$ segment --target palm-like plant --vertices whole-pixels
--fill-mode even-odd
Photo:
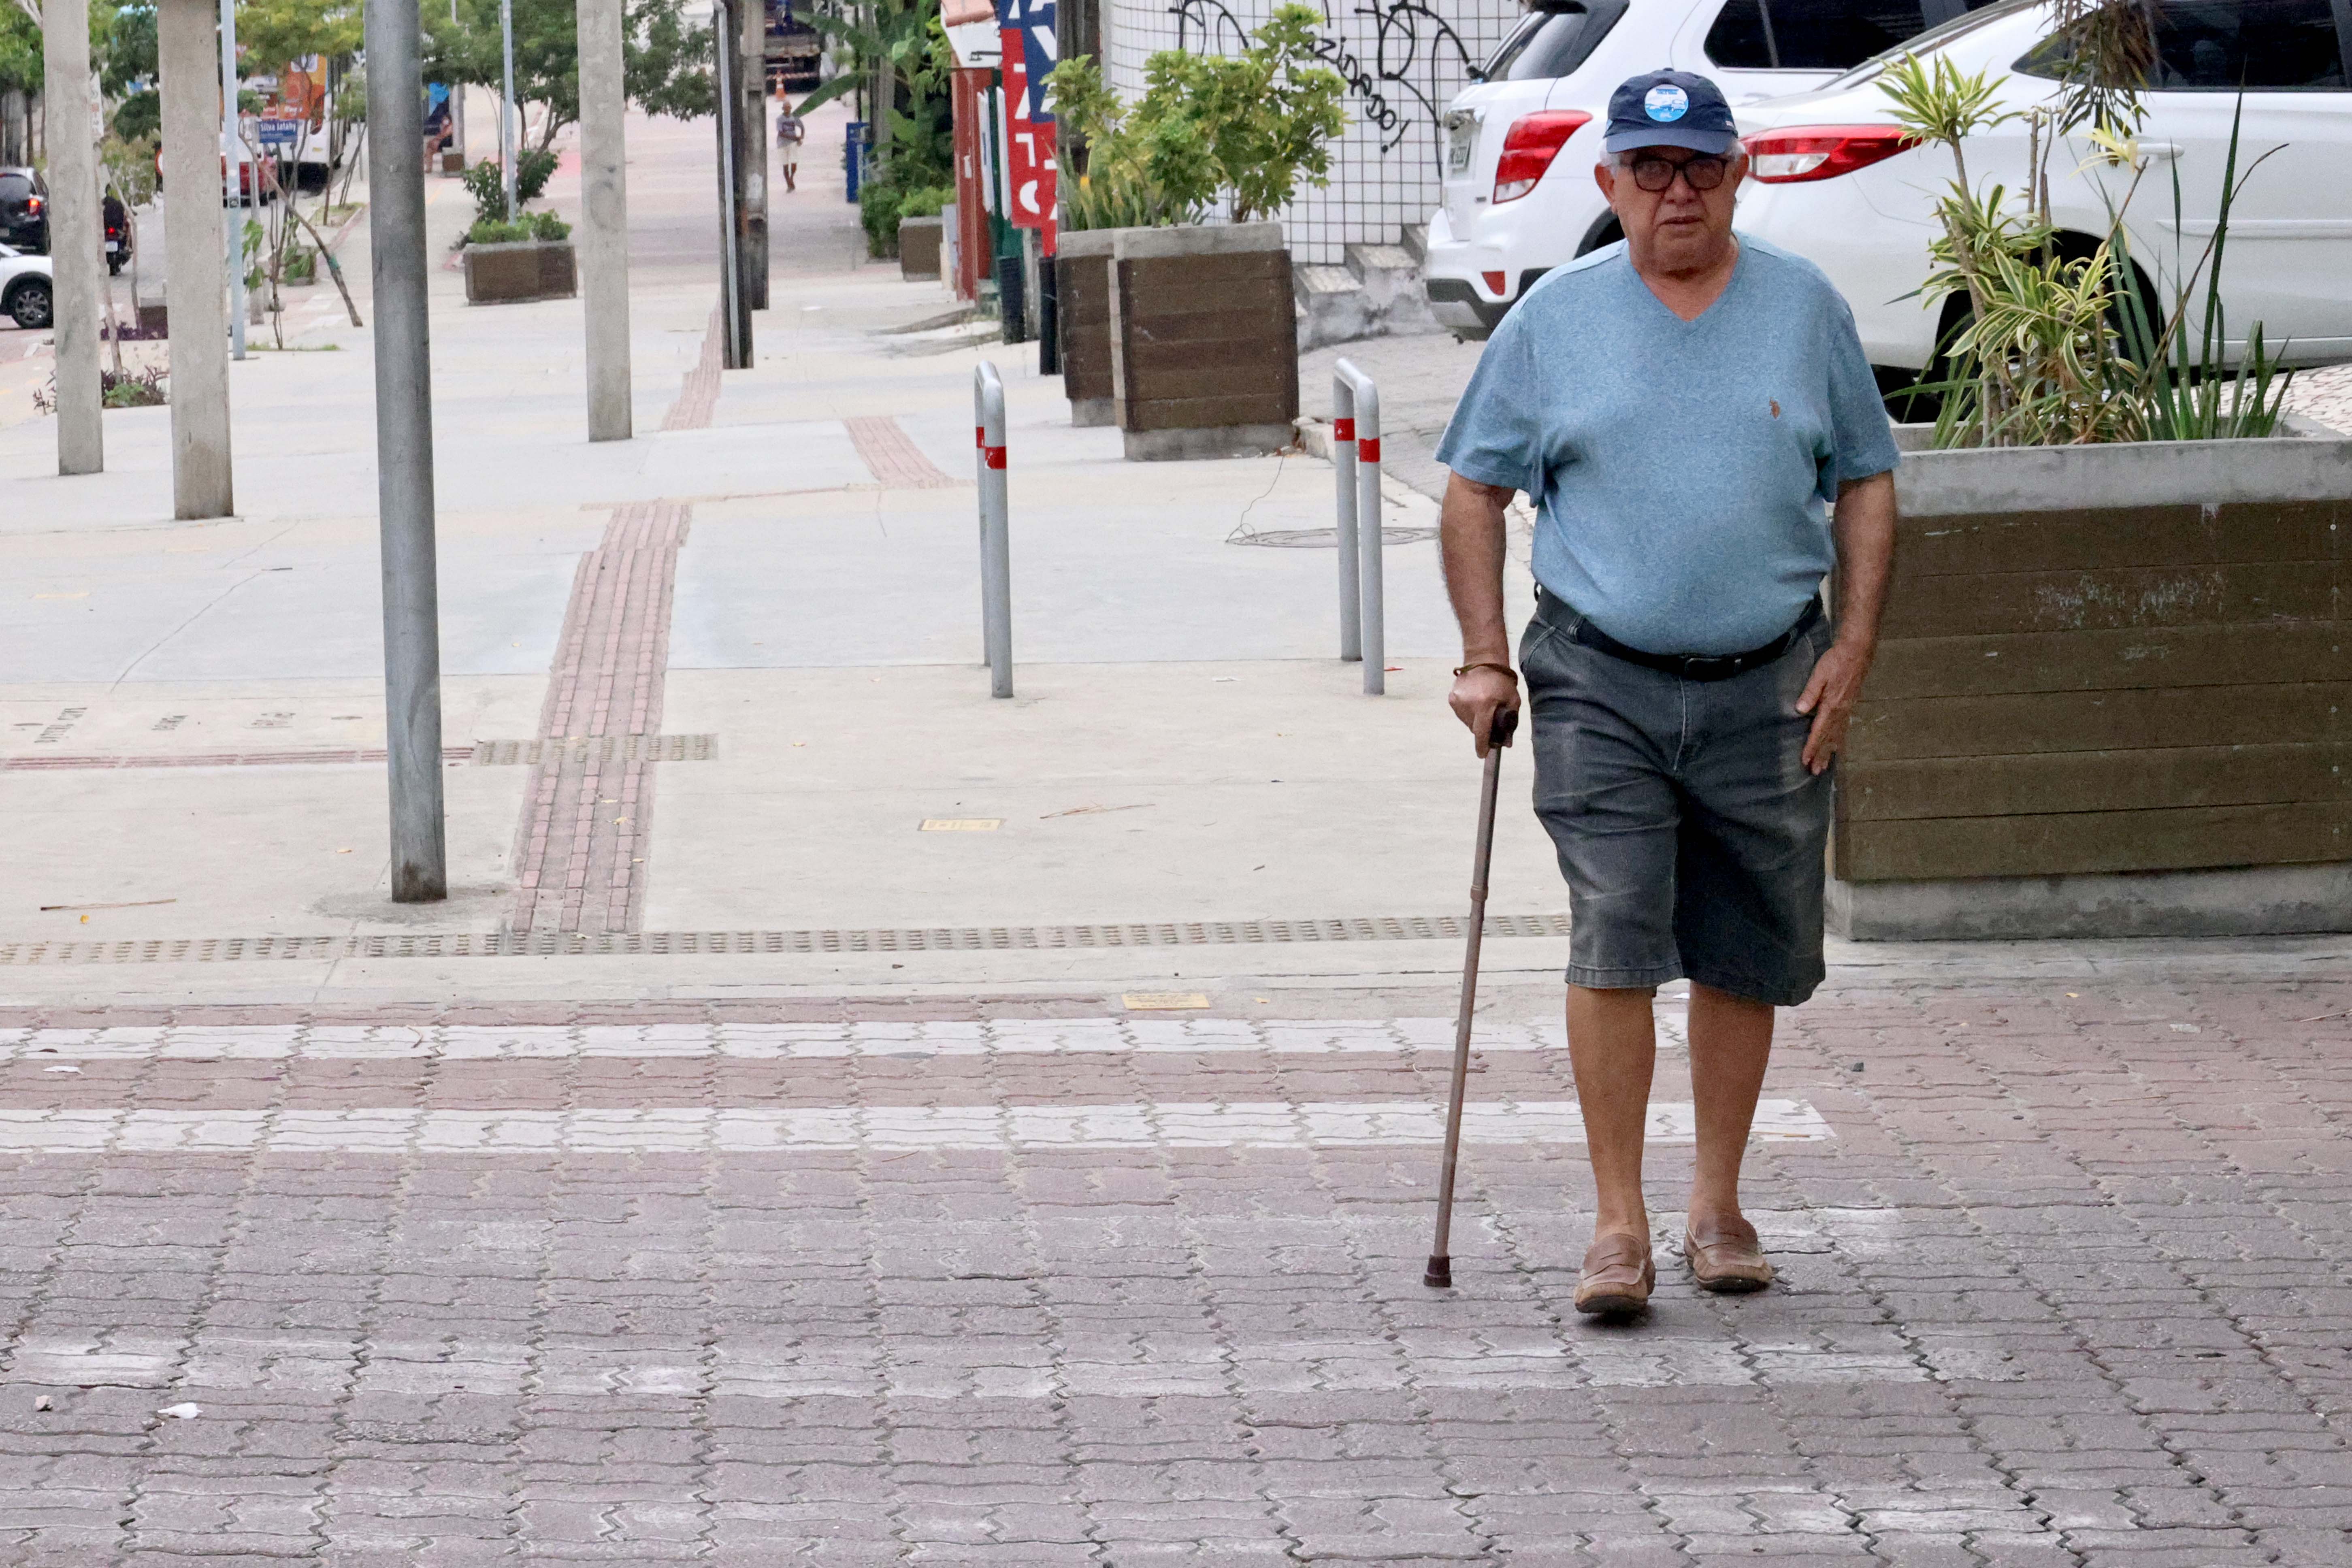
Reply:
[[[2201,256],[2173,258],[2171,309],[2153,305],[2131,259],[2124,217],[2148,167],[2134,139],[2142,115],[2137,91],[2153,47],[2138,8],[2124,0],[2070,0],[2051,51],[2064,69],[2058,103],[2029,113],[2028,187],[2020,202],[1999,184],[1979,191],[1968,175],[1967,137],[2021,117],[1999,106],[2000,79],[1959,72],[1947,58],[1899,60],[1881,80],[1900,122],[1915,138],[1948,148],[1955,176],[1936,205],[1940,232],[1930,247],[1935,268],[1920,291],[1929,300],[1965,294],[1968,314],[1942,350],[1948,374],[1918,389],[1941,395],[1936,437],[1938,447],[2035,445],[2272,435],[2291,375],[2279,374],[2257,323],[2236,377],[2228,374],[2220,272],[2233,198],[2267,153],[2240,172],[2234,125],[2215,231]],[[2108,202],[2108,237],[2084,257],[2064,255],[2049,218],[2049,162],[2062,138],[2084,128],[2095,154],[2082,165],[2129,171],[2122,198]],[[2188,331],[2202,283],[2201,330],[2193,347]],[[2174,234],[2181,232],[2182,195],[2174,171]]]

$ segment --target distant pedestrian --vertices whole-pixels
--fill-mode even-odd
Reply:
[[[1686,976],[1697,1151],[1683,1250],[1696,1285],[1717,1292],[1760,1289],[1775,1277],[1739,1202],[1738,1177],[1780,1007],[1804,1003],[1823,978],[1823,898],[1832,769],[1874,654],[1894,553],[1895,447],[1847,304],[1812,264],[1732,231],[1735,194],[1748,167],[1724,97],[1704,77],[1664,70],[1626,80],[1612,95],[1596,178],[1627,237],[1543,277],[1497,328],[1437,452],[1452,472],[1442,520],[1444,572],[1465,648],[1449,701],[1484,752],[1496,710],[1518,708],[1502,591],[1506,504],[1521,489],[1538,504],[1532,558],[1538,604],[1519,647],[1532,716],[1536,803],[1571,894],[1569,1045],[1597,1190],[1595,1232],[1574,1297],[1580,1311],[1622,1314],[1644,1308],[1655,1276],[1641,1170],[1655,1045],[1651,1003],[1659,984]],[[1818,595],[1832,567],[1838,583],[1833,637]]]
[[[803,119],[793,110],[788,97],[779,96],[780,113],[777,124],[777,137],[781,167],[787,191],[796,190],[796,177],[801,148],[806,137],[806,126]]]

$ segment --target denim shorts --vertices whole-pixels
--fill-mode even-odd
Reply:
[[[1570,984],[1598,989],[1649,988],[1682,976],[1739,997],[1786,1006],[1805,1002],[1823,978],[1823,898],[1832,774],[1811,774],[1801,757],[1811,723],[1795,707],[1832,635],[1825,622],[1811,626],[1777,660],[1727,679],[1700,682],[1628,661],[1576,642],[1577,612],[1546,593],[1521,642],[1536,767],[1535,803],[1570,890]]]

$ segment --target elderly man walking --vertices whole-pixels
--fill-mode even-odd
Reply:
[[[1780,1007],[1804,1003],[1823,977],[1823,895],[1832,767],[1872,658],[1893,554],[1896,449],[1848,307],[1811,264],[1734,232],[1734,195],[1748,168],[1726,100],[1704,77],[1664,70],[1629,79],[1613,93],[1596,177],[1627,238],[1545,276],[1493,335],[1437,453],[1452,472],[1442,520],[1444,572],[1465,650],[1449,700],[1484,753],[1496,712],[1519,705],[1502,592],[1506,504],[1520,489],[1538,503],[1532,559],[1538,603],[1519,646],[1532,717],[1536,805],[1571,892],[1567,1029],[1598,1193],[1595,1230],[1574,1299],[1580,1311],[1613,1315],[1644,1309],[1655,1279],[1641,1168],[1654,1052],[1652,999],[1659,984],[1686,976],[1697,1151],[1683,1251],[1696,1284],[1716,1292],[1761,1289],[1774,1276],[1739,1203],[1738,1176]],[[1819,593],[1836,569],[1835,630],[1824,621]]]

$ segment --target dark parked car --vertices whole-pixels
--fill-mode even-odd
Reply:
[[[35,170],[20,167],[0,167],[0,241],[22,251],[44,253],[47,250],[47,208],[46,185]]]

